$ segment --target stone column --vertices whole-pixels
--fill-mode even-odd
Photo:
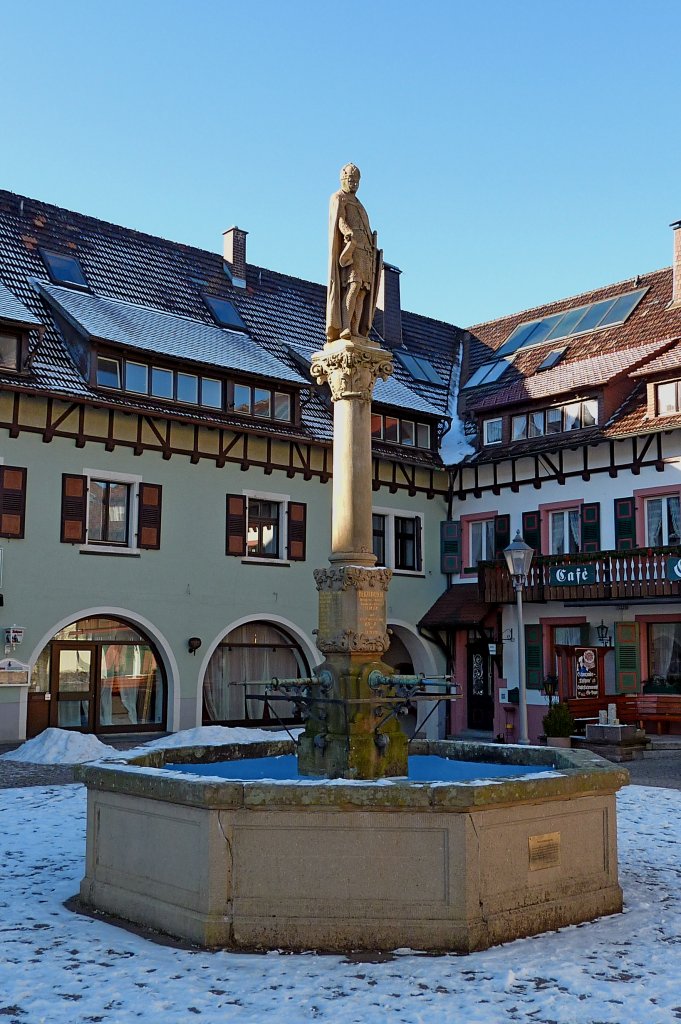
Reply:
[[[407,740],[395,717],[382,724],[391,709],[367,684],[372,669],[388,675],[392,670],[380,661],[389,644],[386,603],[391,570],[375,566],[372,541],[372,489],[371,402],[374,384],[379,377],[386,379],[392,372],[391,357],[378,345],[362,337],[330,341],[312,358],[312,373],[319,384],[328,383],[334,404],[332,545],[330,567],[314,571],[319,597],[319,622],[316,645],[326,657],[324,665],[334,680],[331,690],[313,702],[306,730],[299,744],[299,766],[302,773],[333,777],[368,778],[407,774]]]

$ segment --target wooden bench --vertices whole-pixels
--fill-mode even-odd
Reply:
[[[681,722],[681,695],[653,694],[641,694],[636,697],[637,710],[640,723],[647,722],[655,722],[657,727],[657,733],[661,735],[665,725],[665,732],[669,732],[669,725],[673,722]]]
[[[609,704],[615,704],[617,717],[621,724],[638,724],[640,718],[637,705],[638,696],[634,695],[625,695],[621,694],[595,698],[569,698],[567,702],[570,712],[577,723],[598,722],[600,711],[607,711]]]

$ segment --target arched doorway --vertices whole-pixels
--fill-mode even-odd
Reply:
[[[98,734],[133,732],[165,731],[167,718],[167,686],[161,660],[152,642],[138,627],[119,619],[103,617],[91,617],[78,620],[60,629],[41,652],[32,670],[28,704],[27,737],[34,736],[49,726]]]
[[[256,621],[233,628],[216,647],[207,666],[203,682],[203,708],[202,719],[204,725],[274,725],[281,721],[286,724],[293,724],[300,721],[300,714],[290,701],[265,700],[265,686],[275,676],[282,678],[299,678],[310,676],[309,664],[300,644],[280,626],[263,621]]]

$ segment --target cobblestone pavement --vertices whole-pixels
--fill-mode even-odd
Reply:
[[[632,784],[681,790],[681,744],[677,750],[658,750],[640,759],[625,763],[621,766],[629,771]],[[0,789],[33,786],[59,785],[73,783],[73,766],[33,764],[5,759],[0,759]],[[0,747],[0,753],[10,752],[12,748],[8,746]],[[130,741],[122,741],[120,747],[131,746]]]

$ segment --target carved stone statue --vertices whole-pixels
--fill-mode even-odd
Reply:
[[[356,195],[360,179],[359,169],[353,164],[347,164],[340,172],[341,189],[331,197],[329,223],[329,280],[327,296],[326,336],[329,341],[354,337],[367,338],[373,321],[382,264],[382,251],[378,250],[376,232],[372,233],[366,211]]]

